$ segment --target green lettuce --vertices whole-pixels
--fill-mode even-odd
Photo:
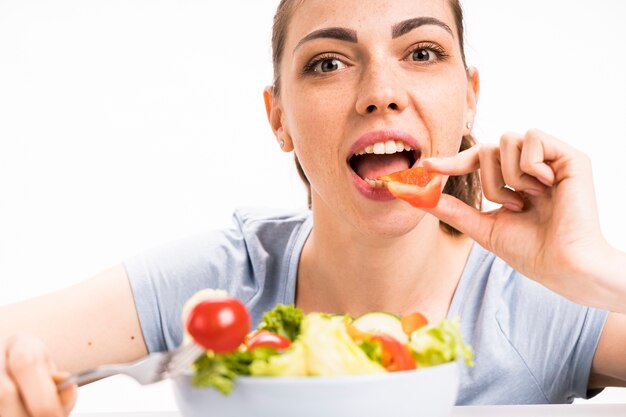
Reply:
[[[279,355],[253,361],[250,367],[250,371],[251,375],[260,376],[303,376],[308,374],[306,351],[305,347],[301,340],[296,340],[289,348]]]
[[[192,385],[199,387],[212,387],[225,394],[229,394],[235,386],[234,381],[237,376],[251,374],[251,365],[256,362],[265,362],[271,358],[279,355],[276,350],[266,347],[260,347],[251,351],[236,351],[225,354],[216,354],[210,351],[198,358],[192,366],[194,373],[192,380]]]
[[[463,342],[459,326],[458,319],[452,320],[445,319],[436,325],[428,325],[414,331],[410,336],[409,341],[409,345],[419,366],[424,367],[433,366],[457,360],[457,358],[463,358],[468,366],[473,366],[473,351],[471,347]]]
[[[278,304],[274,309],[268,312],[264,313],[262,321],[258,327],[258,330],[266,330],[280,335],[287,338],[293,342],[300,333],[301,325],[304,315],[302,310],[292,305],[288,305]]]

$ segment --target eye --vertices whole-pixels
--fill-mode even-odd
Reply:
[[[305,66],[304,71],[306,73],[318,73],[322,74],[326,73],[330,73],[347,67],[347,65],[337,58],[333,56],[321,56],[311,62]]]
[[[435,55],[428,49],[426,48],[421,48],[412,52],[411,57],[412,60],[415,61],[426,62],[430,61],[434,57],[431,55]]]
[[[416,45],[409,53],[406,60],[414,62],[423,63],[435,63],[439,61],[443,60],[448,56],[442,48],[435,44],[431,43],[423,44]]]

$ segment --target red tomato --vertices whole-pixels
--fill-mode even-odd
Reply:
[[[287,338],[277,334],[271,332],[266,330],[262,330],[255,333],[248,338],[245,343],[248,349],[249,350],[253,350],[258,347],[264,346],[265,347],[269,347],[278,350],[282,350],[286,349],[291,345],[291,341]]]
[[[250,318],[247,309],[239,300],[230,297],[205,300],[195,305],[189,314],[186,325],[187,330],[197,344],[216,353],[225,353],[233,351],[240,346],[250,329]]]
[[[428,321],[425,316],[418,312],[414,312],[401,318],[401,323],[402,329],[404,333],[410,336],[412,332],[428,324]]]
[[[434,208],[438,203],[441,195],[442,177],[439,173],[426,171],[423,167],[416,167],[383,176],[378,178],[386,183],[388,189],[392,195],[407,202],[415,207],[422,208]]]
[[[410,370],[416,369],[416,363],[408,347],[391,336],[384,334],[377,334],[372,336],[372,340],[380,342],[382,346],[382,364],[388,371],[392,372]]]

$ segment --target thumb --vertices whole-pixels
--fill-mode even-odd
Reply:
[[[76,403],[77,397],[77,385],[70,385],[70,386],[60,391],[59,391],[58,395],[65,412],[68,416],[70,414]],[[66,379],[70,377],[70,373],[66,372],[55,371],[52,376],[54,382],[58,382]]]
[[[433,208],[423,208],[421,209],[435,216],[442,221],[455,228],[473,239],[483,246],[487,244],[491,230],[493,226],[493,219],[487,214],[481,212],[458,199],[447,194],[442,194],[437,206]]]

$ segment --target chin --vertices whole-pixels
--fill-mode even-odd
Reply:
[[[387,238],[398,238],[406,235],[413,231],[421,222],[425,220],[425,212],[411,207],[407,207],[408,210],[391,210],[385,213],[378,213],[373,216],[374,220],[364,218],[360,227],[363,233],[372,237]]]

